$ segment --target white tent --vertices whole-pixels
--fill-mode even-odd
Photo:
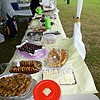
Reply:
[[[83,0],[77,0],[77,8],[75,20],[74,27],[73,40],[74,45],[83,59],[85,59],[86,53],[85,46],[82,40],[82,34],[80,28],[81,25],[80,20],[81,12],[82,10]]]

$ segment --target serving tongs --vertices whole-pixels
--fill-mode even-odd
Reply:
[[[44,35],[49,34],[59,35],[62,34],[58,31],[56,31],[54,32],[44,33]]]

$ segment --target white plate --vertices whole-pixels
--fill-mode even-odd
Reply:
[[[77,95],[67,96],[61,96],[60,100],[99,100],[99,99],[96,95],[92,94],[79,94],[81,95]],[[29,97],[31,98],[25,99],[28,100],[34,100],[33,97]]]
[[[99,99],[96,95],[92,94],[80,94],[78,95],[66,96],[61,96],[61,99],[59,100],[99,100]]]

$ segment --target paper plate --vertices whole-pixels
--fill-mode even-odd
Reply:
[[[35,100],[42,100],[40,99],[45,100],[59,100],[60,99],[61,91],[60,87],[55,81],[51,80],[43,80],[41,81],[35,85],[34,89],[33,94]],[[50,90],[50,94],[49,92],[47,96],[44,92],[44,90],[48,88]]]
[[[46,49],[42,49],[38,51],[34,54],[31,54],[27,52],[23,51],[21,51],[17,49],[17,53],[23,57],[31,59],[39,59],[45,57],[46,53],[47,55],[47,50]]]

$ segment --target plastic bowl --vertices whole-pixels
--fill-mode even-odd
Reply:
[[[43,42],[46,44],[52,44],[56,43],[56,35],[52,34],[47,34],[43,36]]]

